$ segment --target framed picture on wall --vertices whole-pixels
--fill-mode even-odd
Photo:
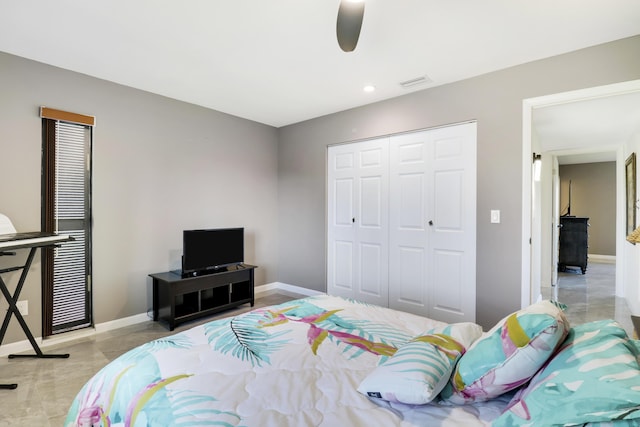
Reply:
[[[626,198],[626,236],[630,235],[636,227],[636,156],[634,151],[627,159],[625,163]]]

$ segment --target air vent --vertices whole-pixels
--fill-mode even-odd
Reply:
[[[421,76],[415,78],[404,81],[399,83],[403,88],[407,88],[423,84],[430,83],[433,81],[427,76]]]

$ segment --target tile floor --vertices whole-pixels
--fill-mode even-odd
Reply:
[[[0,383],[17,382],[19,387],[14,390],[0,390],[0,427],[17,426],[62,427],[67,409],[76,393],[91,376],[106,364],[128,350],[148,341],[189,328],[213,319],[209,317],[205,320],[184,324],[171,333],[163,325],[151,321],[80,339],[53,347],[46,347],[45,353],[62,352],[71,354],[70,359],[14,359],[0,358]],[[615,318],[631,333],[632,328],[628,309],[624,300],[613,296],[614,278],[614,265],[590,263],[586,274],[562,273],[558,289],[558,301],[568,305],[567,315],[573,324],[604,318]],[[262,307],[281,303],[301,296],[276,293],[271,293],[256,299],[255,307]],[[222,313],[216,317],[235,315],[250,310],[248,304]],[[548,299],[553,289],[543,289],[543,296]]]
[[[579,324],[594,320],[613,318],[623,326],[629,335],[633,335],[633,327],[628,306],[624,299],[615,296],[615,264],[609,263],[589,262],[586,273],[582,275],[579,269],[559,273],[558,286],[554,289],[546,287],[542,289],[543,298],[548,299],[553,297],[554,293],[557,293],[556,300],[567,305],[566,314],[570,324]]]

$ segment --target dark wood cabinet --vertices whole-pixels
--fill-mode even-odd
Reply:
[[[167,322],[171,331],[176,325],[240,305],[249,303],[254,307],[254,271],[257,266],[247,265],[229,267],[224,271],[215,273],[192,276],[183,276],[174,272],[165,272],[148,275],[153,279],[153,321],[163,320]]]
[[[587,269],[588,255],[588,222],[589,218],[568,216],[560,218],[559,247],[559,254],[558,271],[566,271],[567,267],[579,267],[584,275]]]

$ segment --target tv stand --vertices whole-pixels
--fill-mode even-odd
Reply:
[[[225,271],[210,272],[200,275],[183,275],[170,272],[157,273],[148,275],[153,279],[153,321],[167,321],[170,330],[174,330],[176,325],[247,303],[253,307],[255,302],[254,295],[254,271],[256,266],[245,264],[227,267]]]

